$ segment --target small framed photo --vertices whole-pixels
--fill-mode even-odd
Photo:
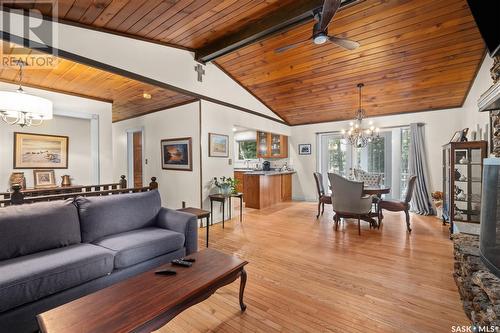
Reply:
[[[299,144],[298,147],[299,155],[311,155],[311,144]]]
[[[210,133],[209,134],[209,157],[229,157],[229,136],[220,134]]]
[[[161,140],[161,147],[162,169],[169,170],[192,171],[192,141],[191,137],[182,138],[168,139]]]
[[[54,187],[56,186],[55,179],[55,174],[54,170],[33,170],[34,178],[34,187],[37,188],[45,188]]]
[[[460,141],[462,137],[462,130],[458,130],[460,131],[456,131],[450,141],[451,142],[460,142]]]

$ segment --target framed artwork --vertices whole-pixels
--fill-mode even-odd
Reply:
[[[311,144],[299,144],[298,147],[299,155],[311,155],[311,149],[312,151]]]
[[[220,134],[210,133],[209,134],[209,157],[229,157],[229,136]]]
[[[182,138],[168,139],[161,140],[161,147],[162,169],[169,170],[192,171],[192,141],[191,137]]]
[[[34,178],[34,187],[37,188],[41,188],[54,187],[56,186],[55,179],[55,174],[54,170],[33,170]]]
[[[450,141],[451,142],[460,142],[462,135],[462,130],[458,130],[460,131],[456,131]]]
[[[37,134],[14,132],[14,169],[68,169],[68,158],[69,138],[66,136],[61,136]]]

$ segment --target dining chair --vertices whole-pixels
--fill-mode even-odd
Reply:
[[[335,214],[334,218],[335,224],[335,230],[337,230],[341,218],[356,218],[358,221],[358,234],[361,234],[360,220],[362,219],[370,223],[370,227],[376,223],[370,216],[370,214],[372,207],[372,195],[363,195],[363,182],[352,181],[333,173],[328,173],[329,180],[334,191],[332,194],[332,204]]]
[[[406,219],[407,231],[411,234],[410,219],[409,211],[410,207],[410,202],[412,198],[415,186],[415,181],[416,183],[417,176],[413,175],[409,179],[404,201],[394,200],[381,200],[378,204],[379,226],[383,218],[382,209],[395,212],[399,212],[404,211]]]
[[[327,195],[326,194],[324,187],[323,179],[322,174],[318,172],[313,173],[316,184],[318,195],[318,212],[316,218],[318,219],[320,215],[320,211],[321,209],[321,214],[322,216],[324,212],[324,208],[325,204],[332,204],[331,196]]]
[[[355,168],[353,170],[355,179],[358,181],[362,181],[365,185],[370,186],[376,186],[380,185],[382,179],[381,175],[377,174],[370,173],[361,169]]]

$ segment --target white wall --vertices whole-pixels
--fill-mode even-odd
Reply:
[[[0,154],[2,162],[0,165],[0,191],[5,191],[9,186],[8,180],[12,172],[23,172],[25,176],[27,187],[34,187],[33,174],[33,169],[13,169],[13,150],[14,132],[32,133],[69,136],[69,146],[68,169],[55,169],[56,183],[59,184],[61,180],[61,175],[70,175],[74,184],[91,184],[91,170],[92,164],[89,158],[90,154],[90,121],[86,119],[80,119],[56,116],[53,120],[47,121],[39,127],[33,127],[21,128],[17,126],[11,126],[0,121]]]
[[[108,166],[112,164],[111,123],[111,104],[53,92],[24,87],[25,92],[50,99],[54,105],[54,119],[45,121],[41,126],[24,128],[8,125],[0,121],[0,171],[0,191],[7,190],[9,177],[12,172],[24,172],[28,187],[33,187],[33,174],[32,169],[13,169],[13,132],[19,132],[60,135],[69,136],[69,158],[68,169],[55,169],[56,183],[60,183],[60,176],[66,174],[71,176],[73,184],[94,184],[91,156],[91,138],[90,115],[99,115],[99,130],[95,134],[95,138],[98,142],[98,153],[100,153],[100,168],[95,172],[100,172],[100,183],[114,182],[118,180],[113,178],[113,172]],[[18,86],[0,82],[0,90],[14,91]],[[73,115],[72,117],[60,116],[62,115]],[[76,118],[82,117],[87,119]]]
[[[181,208],[182,201],[186,202],[187,206],[200,207],[200,163],[199,114],[199,102],[194,102],[186,105],[123,121],[113,123],[113,139],[114,147],[113,172],[116,178],[128,174],[127,165],[127,130],[144,127],[144,156],[148,162],[143,171],[146,186],[152,176],[157,177],[163,205],[170,208]],[[161,158],[160,141],[164,139],[175,138],[192,137],[193,171],[162,170],[161,165]]]
[[[201,101],[201,119],[202,129],[200,138],[199,131],[199,102],[197,102],[131,119],[113,123],[114,158],[113,171],[115,178],[127,173],[127,129],[145,128],[145,158],[149,160],[144,172],[147,178],[154,176],[158,177],[159,188],[164,206],[171,208],[180,208],[183,200],[189,206],[200,207],[200,143],[203,167],[201,183],[202,187],[203,209],[210,209],[208,194],[215,192],[211,182],[214,177],[233,177],[233,163],[229,164],[229,160],[234,161],[234,145],[230,144],[229,158],[208,157],[208,133],[214,133],[228,135],[231,144],[234,140],[233,126],[237,125],[285,135],[291,135],[290,127],[250,114],[209,102]],[[161,170],[160,143],[161,138],[193,137],[193,172],[165,170]],[[220,220],[221,215],[217,205],[214,206],[214,221]]]
[[[481,95],[489,89],[493,82],[490,76],[490,69],[493,64],[493,60],[487,54],[476,77],[463,106],[464,111],[463,123],[463,127],[469,127],[469,135],[472,130],[477,131],[477,126],[478,124],[482,129],[484,133],[487,123],[489,127],[489,112],[478,112],[477,102]]]

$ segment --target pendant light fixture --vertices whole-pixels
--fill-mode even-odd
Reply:
[[[15,91],[0,91],[0,116],[3,121],[10,125],[18,125],[22,127],[38,126],[42,124],[44,120],[52,119],[53,115],[53,104],[51,100],[29,94],[24,91],[22,86],[23,74],[23,68],[26,64],[20,60],[16,62],[19,67],[19,88]]]
[[[356,112],[355,120],[350,123],[350,129],[346,131],[347,130],[342,130],[342,134],[345,141],[349,144],[356,148],[362,148],[366,147],[368,143],[379,137],[379,128],[375,128],[372,121],[369,122],[369,127],[364,129],[362,126],[362,121],[366,114],[365,110],[362,107],[362,89],[365,85],[362,83],[358,83],[357,86],[359,90],[359,106]]]

